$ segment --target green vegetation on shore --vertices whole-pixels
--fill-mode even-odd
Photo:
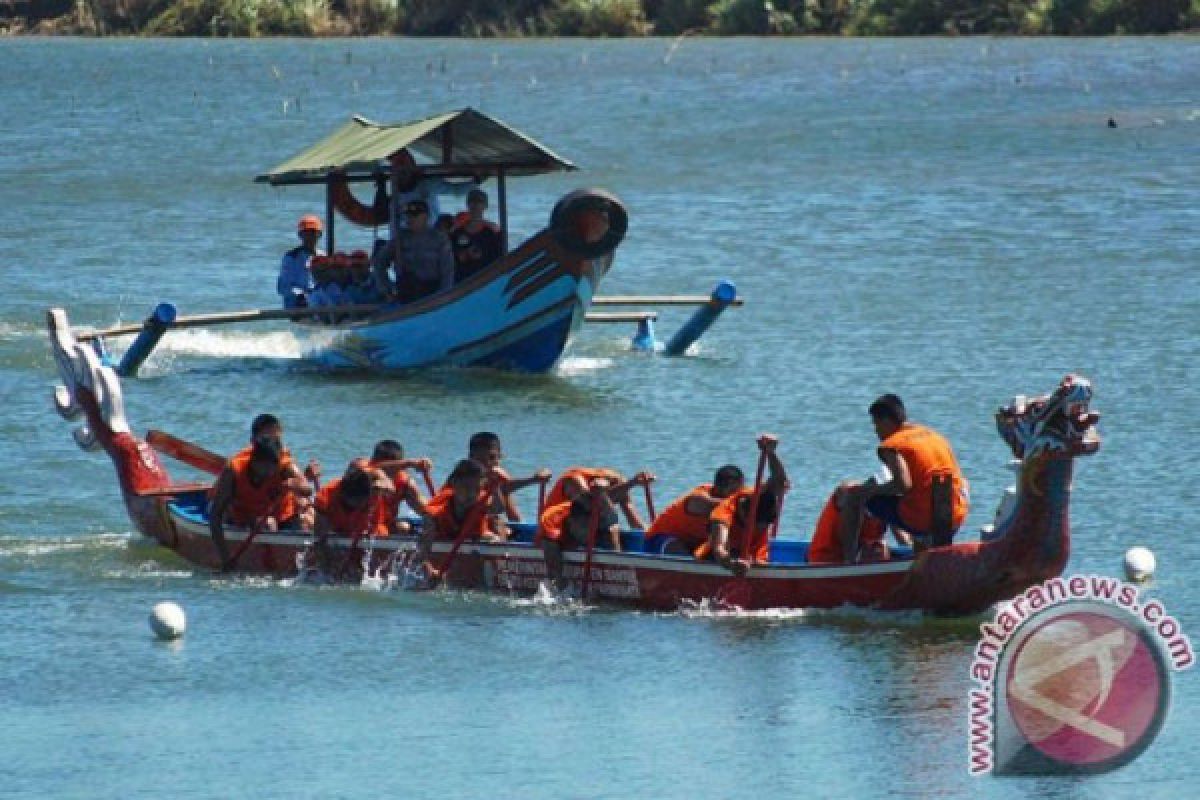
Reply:
[[[1200,27],[1200,0],[0,0],[0,32],[93,35],[221,36],[304,36],[393,34],[427,36],[635,36],[692,33],[718,35],[896,35],[963,34],[1090,35],[1164,33]]]

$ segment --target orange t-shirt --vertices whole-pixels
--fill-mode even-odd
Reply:
[[[621,474],[614,470],[606,468],[580,467],[573,467],[564,471],[554,485],[545,500],[545,508],[568,501],[562,487],[568,479],[577,476],[581,477],[589,483],[594,479],[603,478],[613,483],[621,482],[622,478]]]
[[[745,547],[746,531],[745,521],[738,519],[736,512],[739,501],[744,497],[751,497],[754,493],[754,488],[742,488],[723,500],[712,512],[709,518],[711,522],[725,523],[729,530],[727,545],[729,552],[743,558],[752,557],[754,561],[766,562],[769,557],[768,533],[764,530],[755,531],[751,547]]]
[[[284,485],[283,462],[275,474],[259,485],[252,483],[249,476],[250,449],[239,452],[229,460],[228,465],[234,475],[234,495],[230,510],[233,524],[247,528],[266,516],[274,516],[280,523],[296,515],[294,498]]]
[[[807,562],[812,563],[845,563],[839,532],[841,513],[834,503],[834,495],[831,494],[818,519],[808,552]],[[886,523],[864,514],[859,536],[860,548],[867,552],[878,552],[881,547],[886,528]]]
[[[690,547],[694,548],[708,540],[709,514],[698,515],[688,511],[686,506],[689,499],[697,495],[711,496],[712,484],[702,484],[675,500],[660,513],[645,532],[647,537],[659,534],[672,535],[678,538]]]
[[[341,534],[356,535],[367,532],[372,528],[373,510],[379,504],[370,502],[361,509],[351,509],[344,506],[341,499],[341,478],[330,482],[318,492],[314,504],[317,512],[327,519],[333,532]]]
[[[899,499],[898,510],[901,521],[918,531],[929,532],[933,525],[931,488],[934,475],[950,475],[952,482],[952,524],[955,530],[963,524],[969,508],[967,486],[950,445],[941,435],[929,428],[911,423],[907,423],[881,443],[879,451],[893,450],[902,456],[910,473],[912,488]]]
[[[428,516],[432,518],[436,528],[435,539],[456,539],[462,530],[464,525],[468,526],[466,537],[476,539],[486,533],[491,533],[488,518],[483,507],[487,497],[486,493],[481,493],[475,504],[468,508],[465,515],[461,518],[454,516],[453,489],[446,487],[437,492],[425,505]]]
[[[384,537],[389,535],[391,528],[391,523],[396,520],[399,513],[399,508],[405,497],[413,479],[404,471],[398,471],[391,479],[395,488],[394,492],[384,492],[377,497],[375,505],[375,512],[372,523],[373,536]]]

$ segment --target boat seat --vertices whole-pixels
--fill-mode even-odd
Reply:
[[[769,544],[769,564],[802,564],[807,562],[809,543],[802,541],[779,539],[772,539]]]

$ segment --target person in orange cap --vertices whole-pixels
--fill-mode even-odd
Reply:
[[[284,308],[302,308],[308,305],[306,293],[313,289],[313,281],[310,269],[310,262],[315,257],[324,255],[323,251],[317,248],[317,244],[323,232],[323,224],[318,216],[311,214],[306,214],[299,219],[296,230],[302,244],[284,253],[277,282],[277,292],[281,295]]]

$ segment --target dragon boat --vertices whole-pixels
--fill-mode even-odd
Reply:
[[[1074,459],[1096,452],[1101,442],[1095,428],[1099,415],[1089,409],[1093,390],[1086,379],[1069,374],[1053,392],[1034,398],[1019,397],[996,413],[996,427],[1019,463],[1017,486],[1010,502],[1002,503],[992,530],[983,540],[958,543],[866,564],[808,564],[806,542],[772,539],[769,561],[740,578],[713,563],[647,550],[642,531],[623,532],[623,552],[596,550],[590,563],[582,552],[565,553],[565,573],[575,592],[592,599],[648,609],[673,610],[684,604],[708,602],[744,609],[858,606],[886,610],[917,609],[946,614],[975,613],[1063,572],[1070,552],[1069,502]],[[174,483],[148,439],[133,435],[124,414],[119,378],[88,345],[75,340],[62,309],[48,312],[50,340],[63,382],[55,391],[55,406],[66,419],[85,419],[73,436],[83,449],[103,449],[112,459],[127,512],[138,530],[198,566],[216,568],[220,563],[205,517],[207,485]],[[433,558],[451,561],[446,580],[451,587],[531,595],[545,576],[542,552],[532,543],[533,525],[516,525],[512,539],[501,543],[465,542],[453,557],[452,543],[436,543]],[[296,576],[313,544],[312,535],[289,533],[253,535],[245,530],[225,529],[229,547],[243,550],[237,567],[244,572],[282,577]],[[328,545],[345,568],[344,580],[360,581],[403,564],[416,549],[415,537],[391,537],[374,540],[334,536]],[[196,466],[185,450],[168,452]]]
[[[467,178],[479,183],[495,179],[502,247],[500,258],[447,290],[406,303],[391,302],[319,309],[267,309],[178,317],[172,303],[160,303],[144,323],[80,333],[80,338],[97,340],[103,356],[105,338],[140,333],[121,359],[117,372],[132,376],[168,329],[286,319],[313,335],[303,357],[324,367],[392,371],[435,365],[476,366],[534,373],[546,372],[556,364],[585,319],[629,225],[626,209],[616,196],[598,189],[578,189],[563,196],[552,209],[547,226],[510,250],[506,178],[577,170],[576,166],[526,135],[481,112],[467,108],[411,122],[384,125],[356,116],[316,144],[255,178],[272,186],[320,185],[325,189],[325,245],[335,264],[351,258],[338,252],[337,217],[378,232],[388,231],[389,203],[384,189],[393,169],[391,158],[403,152],[429,178]],[[372,203],[359,202],[350,187],[374,182],[377,195]]]

